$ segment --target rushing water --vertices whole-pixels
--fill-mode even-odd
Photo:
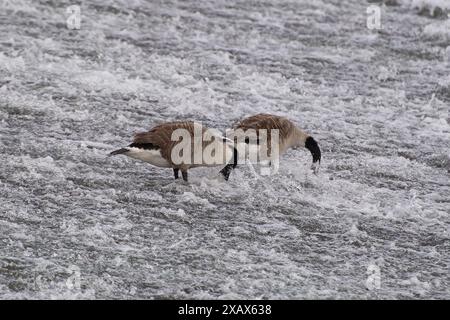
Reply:
[[[366,25],[368,2],[360,0],[274,1],[195,0],[183,1],[82,1],[80,30],[68,29],[66,8],[73,2],[50,0],[1,0],[0,23],[0,297],[16,299],[55,298],[384,298],[450,298],[450,113],[450,21],[443,15],[429,15],[405,5],[382,7],[382,30],[369,30]],[[224,131],[240,118],[261,112],[285,115],[314,136],[324,150],[320,175],[314,176],[310,170],[311,156],[303,150],[292,150],[283,157],[277,175],[260,176],[244,165],[233,173],[228,184],[220,179],[216,169],[192,169],[189,184],[173,180],[171,170],[158,168],[124,157],[106,157],[107,153],[130,142],[132,134],[165,120],[193,119]]]

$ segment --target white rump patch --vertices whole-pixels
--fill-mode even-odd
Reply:
[[[171,167],[170,163],[164,158],[162,157],[161,152],[158,148],[158,150],[150,150],[132,147],[130,148],[126,148],[130,150],[125,154],[130,157],[146,162],[159,167]]]

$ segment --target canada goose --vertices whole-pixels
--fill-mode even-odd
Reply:
[[[156,166],[166,168],[173,168],[175,180],[179,178],[179,171],[181,171],[183,180],[188,181],[188,169],[196,167],[226,165],[220,172],[227,181],[231,172],[236,167],[238,158],[236,149],[232,146],[232,142],[222,136],[218,131],[204,127],[201,124],[190,121],[183,121],[181,122],[172,122],[160,124],[148,131],[135,134],[133,141],[128,147],[122,148],[114,151],[109,154],[110,156],[122,154],[137,159],[144,161]]]
[[[255,136],[257,146],[264,142],[260,141],[261,129],[266,129],[267,152],[270,161],[272,156],[277,156],[286,152],[289,148],[304,147],[308,149],[311,152],[313,160],[313,164],[312,168],[316,174],[318,171],[321,159],[321,151],[315,139],[300,129],[291,121],[284,117],[267,114],[259,114],[245,118],[240,121],[235,127],[233,132],[235,141],[238,136],[245,134],[245,144],[254,144],[255,141],[251,141],[246,133],[252,130],[256,132]],[[278,152],[274,152],[271,140],[272,135],[271,130],[278,129]]]

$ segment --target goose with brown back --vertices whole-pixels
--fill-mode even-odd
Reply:
[[[256,141],[252,141],[246,137],[244,142],[247,144],[252,144],[260,145],[260,143],[266,143],[267,145],[268,155],[272,154],[271,149],[275,146],[271,140],[272,135],[271,130],[278,130],[278,155],[281,155],[291,148],[303,147],[309,150],[312,156],[314,173],[318,172],[321,159],[321,150],[316,140],[311,136],[299,128],[291,121],[285,117],[268,114],[258,114],[246,118],[242,120],[235,126],[234,131],[244,134],[250,130],[254,130],[256,133]],[[261,135],[261,130],[265,130],[267,139],[264,141],[260,141]]]
[[[220,172],[227,181],[230,174],[237,164],[237,152],[230,141],[225,138],[217,131],[205,127],[198,123],[190,121],[182,121],[180,122],[172,122],[160,124],[148,131],[135,134],[134,138],[132,143],[126,147],[110,152],[110,156],[122,154],[132,158],[138,159],[159,167],[168,168],[173,169],[175,179],[179,179],[179,172],[181,171],[183,180],[188,181],[188,170],[197,167],[214,166],[225,165]],[[183,137],[183,132],[186,139],[178,139]]]

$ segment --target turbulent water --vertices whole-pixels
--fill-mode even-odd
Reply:
[[[186,298],[327,299],[450,298],[450,22],[443,7],[439,14],[406,5],[381,7],[381,30],[367,29],[367,7],[374,4],[362,0],[158,1],[82,1],[80,30],[70,30],[67,25],[69,1],[43,0],[1,0],[0,19],[0,298],[19,299],[54,298],[118,298],[133,299]],[[242,117],[262,112],[287,116],[319,141],[324,155],[319,175],[310,172],[311,156],[304,150],[291,150],[282,157],[278,174],[263,177],[244,165],[233,172],[227,184],[214,168],[190,170],[190,184],[174,180],[171,169],[162,169],[125,157],[107,157],[108,152],[128,144],[133,134],[166,120],[193,119],[223,131]]]

